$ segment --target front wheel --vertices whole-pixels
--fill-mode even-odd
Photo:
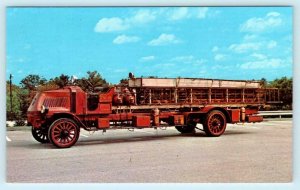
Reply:
[[[45,143],[49,143],[48,135],[48,131],[47,128],[42,127],[38,128],[36,128],[32,127],[32,131],[31,129],[32,135],[36,141],[37,140],[39,142],[44,144]]]
[[[209,112],[204,121],[203,126],[204,130],[208,137],[209,136],[216,137],[221,135],[225,132],[226,126],[226,118],[224,114],[220,111],[216,110]]]
[[[51,143],[55,146],[59,148],[68,148],[74,145],[77,141],[79,137],[79,134],[80,130],[76,123],[72,120],[67,118],[61,118],[54,121],[49,128],[48,137]]]

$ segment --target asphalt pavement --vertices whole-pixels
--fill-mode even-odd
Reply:
[[[181,135],[175,128],[159,129],[138,129],[133,132],[126,130],[109,130],[105,133],[99,132],[92,133],[82,130],[79,140],[73,147],[65,149],[58,149],[50,144],[41,144],[34,140],[29,127],[8,128],[6,136],[7,150],[7,182],[12,183],[16,182],[43,183],[121,183],[179,183],[252,182],[279,182],[283,183],[292,181],[292,120],[273,120],[255,124],[235,125],[229,124],[224,134],[218,138],[206,137],[203,131],[197,131],[196,135]]]

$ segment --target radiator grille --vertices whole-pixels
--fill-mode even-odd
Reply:
[[[58,97],[54,98],[46,98],[43,103],[44,106],[47,107],[66,107],[68,99],[67,97]]]

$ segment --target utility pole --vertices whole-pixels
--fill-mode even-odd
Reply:
[[[13,112],[12,109],[12,77],[13,77],[11,73],[9,78],[10,80],[10,107],[11,117]]]

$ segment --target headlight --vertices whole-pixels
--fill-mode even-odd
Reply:
[[[41,107],[41,111],[42,115],[43,113],[47,113],[48,112],[48,108],[43,105]]]

